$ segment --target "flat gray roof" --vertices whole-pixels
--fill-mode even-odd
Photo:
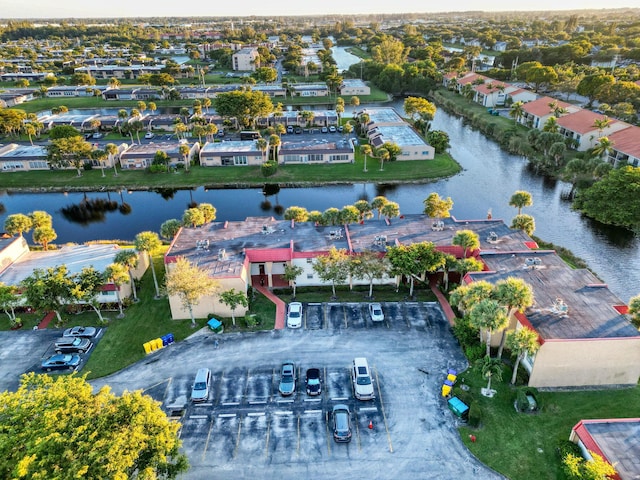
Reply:
[[[0,159],[8,160],[11,159],[18,159],[41,158],[46,157],[47,153],[46,147],[38,145],[30,146],[32,145],[27,145],[11,144],[16,147],[0,154]]]
[[[200,151],[202,155],[214,152],[219,153],[223,152],[234,153],[244,153],[263,154],[257,146],[255,140],[247,140],[243,141],[239,140],[232,140],[234,141],[212,142],[208,142],[202,147]]]
[[[587,431],[595,441],[602,452],[614,466],[621,479],[626,480],[631,480],[640,478],[640,421],[637,419],[620,419],[619,421],[603,420],[595,420],[583,421],[583,425]]]
[[[377,131],[382,135],[385,142],[391,142],[396,144],[401,147],[403,146],[416,145],[428,145],[426,141],[408,124],[405,123],[401,125],[384,125],[376,127]]]
[[[179,155],[179,148],[181,144],[177,142],[153,142],[146,144],[136,144],[129,146],[129,148],[120,155],[124,158],[130,157],[154,155],[159,150],[163,151],[169,155]],[[190,147],[191,149],[191,145],[187,144]]]
[[[362,110],[362,113],[367,113],[369,116],[370,122],[378,124],[385,124],[396,123],[401,124],[406,122],[403,119],[396,110],[390,107],[372,108],[367,107]]]
[[[533,251],[510,253],[487,252],[483,251],[481,257],[491,271],[470,274],[474,280],[485,280],[493,283],[512,276],[523,279],[533,287],[535,304],[524,312],[526,317],[544,339],[602,338],[633,337],[640,335],[627,318],[613,307],[625,304],[587,269],[572,269],[554,252]],[[553,308],[560,298],[567,307],[567,313],[561,313]],[[537,265],[531,265],[531,259],[538,259]]]
[[[85,267],[92,266],[100,272],[104,271],[109,264],[113,263],[115,256],[120,250],[119,246],[114,244],[93,244],[91,245],[77,245],[65,246],[57,250],[43,251],[30,251],[19,258],[0,274],[0,281],[8,285],[16,285],[33,273],[34,269],[45,269],[63,265],[67,266],[69,273],[73,274],[78,273]],[[0,243],[0,247],[6,246]]]
[[[353,151],[353,147],[348,137],[340,136],[342,138],[333,138],[335,135],[330,138],[322,137],[306,138],[298,140],[297,137],[286,136],[288,137],[283,140],[278,153],[283,154],[298,152],[306,152],[316,150],[325,150],[329,151],[340,150],[344,150]]]

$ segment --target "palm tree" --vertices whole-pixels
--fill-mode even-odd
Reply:
[[[509,205],[518,208],[518,216],[522,213],[521,211],[523,207],[530,206],[533,204],[532,197],[530,193],[526,191],[516,191],[511,197],[509,201]]]
[[[550,116],[546,121],[543,127],[543,131],[545,132],[554,133],[558,133],[559,128],[556,117],[552,116]]]
[[[474,231],[470,230],[458,230],[455,234],[452,240],[452,244],[463,248],[463,257],[461,258],[466,258],[469,250],[473,251],[480,247],[480,243],[478,235]]]
[[[496,359],[492,359],[487,357],[482,361],[482,373],[483,377],[488,379],[488,383],[486,388],[482,391],[489,397],[492,397],[494,393],[491,389],[491,381],[494,376],[498,381],[502,380],[502,375],[503,369],[502,362]]]
[[[262,161],[264,164],[265,160],[265,157],[269,144],[267,140],[261,137],[260,138],[256,140],[256,144],[257,148],[261,151],[262,155]]]
[[[514,117],[514,123],[516,123],[517,124],[524,114],[523,103],[522,101],[517,101],[512,104],[512,105],[510,109],[509,114],[513,119]]]
[[[376,153],[376,154],[380,160],[380,171],[384,171],[384,162],[388,160],[390,158],[390,154],[388,150],[385,148],[379,148]]]
[[[209,112],[209,107],[210,107],[212,103],[210,98],[207,97],[202,100],[202,105],[207,113]]]
[[[366,200],[359,200],[353,205],[359,212],[359,220],[362,221],[373,216],[371,204]]]
[[[497,330],[501,330],[508,325],[508,319],[504,308],[497,301],[487,298],[485,298],[474,305],[469,312],[469,318],[472,325],[482,331],[486,331],[486,357],[490,358],[491,339],[493,332]]]
[[[509,321],[506,328],[502,330],[502,335],[497,355],[497,358],[501,358],[506,338],[506,330],[513,322],[514,316],[516,312],[522,312],[527,308],[533,305],[534,298],[533,291],[530,285],[522,279],[513,277],[509,277],[506,279],[496,282],[494,292],[494,298],[507,309],[507,313]]]
[[[119,120],[118,124],[120,132],[122,133],[122,128],[125,122],[125,121],[129,116],[127,111],[123,109],[120,109],[117,114]]]
[[[599,139],[602,136],[603,130],[607,128],[611,123],[612,121],[607,116],[603,116],[602,118],[595,119],[592,126],[597,129],[599,133],[598,135]]]
[[[214,141],[214,137],[218,132],[218,128],[216,124],[212,123],[208,123],[205,127],[205,132],[207,137],[207,141],[211,141],[212,142]]]
[[[279,136],[274,134],[269,137],[269,141],[268,142],[272,153],[273,159],[277,164],[278,158],[278,150],[281,143],[281,140]]]
[[[535,228],[535,222],[534,218],[530,215],[524,214],[520,214],[522,215],[517,215],[513,218],[511,223],[510,228],[519,230],[523,230],[526,234],[530,236],[534,234]]]
[[[610,140],[607,136],[599,137],[598,143],[592,150],[593,154],[599,157],[604,157],[606,161],[609,154],[613,152],[614,148],[614,142]]]
[[[149,102],[147,106],[148,108],[152,113],[152,114],[157,110],[157,106],[155,102]]]
[[[371,205],[372,209],[377,210],[378,214],[378,219],[380,218],[381,214],[382,207],[388,202],[387,198],[383,196],[377,196],[372,200]]]
[[[372,153],[372,149],[370,145],[369,144],[365,144],[360,146],[360,151],[364,156],[364,167],[363,171],[367,173],[367,156],[370,156]]]
[[[185,167],[185,171],[187,171],[188,173],[190,161],[189,157],[190,149],[188,145],[182,144],[181,144],[178,149],[180,156],[182,154]]]
[[[356,115],[356,106],[357,108],[360,104],[360,100],[358,96],[352,96],[350,100],[350,105],[354,108],[353,113],[354,118]]]
[[[155,232],[148,231],[142,232],[136,235],[134,242],[136,250],[140,252],[144,252],[150,265],[152,273],[156,294],[156,299],[160,299],[160,294],[156,275],[153,260],[152,254],[161,246],[161,242],[158,236]]]
[[[114,262],[122,265],[126,267],[128,271],[134,299],[134,303],[138,301],[136,289],[135,280],[133,275],[132,270],[138,266],[139,259],[138,254],[135,250],[131,249],[124,249],[119,251],[114,258]]]
[[[115,156],[118,152],[118,148],[115,144],[111,143],[110,143],[105,146],[105,151],[109,156],[109,158],[113,165],[114,171],[114,176],[118,177],[118,172],[117,172]]]
[[[389,201],[384,205],[383,205],[381,209],[381,213],[389,220],[392,218],[398,217],[400,215],[400,211],[399,204],[395,202]]]
[[[116,294],[119,310],[118,318],[123,318],[124,314],[122,306],[122,300],[120,296],[120,287],[128,281],[129,277],[127,267],[119,263],[112,263],[106,268],[105,272],[105,276],[116,288]]]
[[[26,135],[28,135],[29,140],[31,144],[32,147],[33,145],[33,141],[32,136],[36,134],[36,128],[30,123],[25,123],[23,126],[23,130]]]
[[[525,355],[533,355],[540,347],[538,336],[536,332],[526,327],[518,328],[515,332],[510,332],[507,337],[506,343],[507,347],[511,350],[512,354],[516,355],[516,360],[513,368],[513,372],[510,383],[514,386],[516,381],[518,368]]]

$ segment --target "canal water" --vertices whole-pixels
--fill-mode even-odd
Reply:
[[[45,210],[53,216],[53,224],[58,236],[56,243],[75,242],[104,239],[133,239],[136,234],[145,230],[159,231],[160,225],[167,219],[180,217],[191,202],[209,202],[217,208],[217,220],[240,220],[250,216],[268,215],[280,218],[287,207],[294,205],[322,211],[330,207],[340,208],[361,199],[371,200],[379,194],[399,203],[402,213],[422,213],[424,199],[432,192],[451,197],[455,203],[451,213],[458,219],[484,219],[490,209],[494,218],[502,218],[509,224],[517,210],[507,205],[510,197],[515,190],[526,190],[532,194],[534,203],[523,211],[536,217],[536,236],[569,249],[587,261],[591,268],[625,301],[640,292],[640,239],[625,230],[600,225],[572,210],[569,202],[563,201],[561,193],[571,188],[568,184],[539,176],[530,171],[524,158],[505,153],[499,146],[464,124],[462,120],[438,110],[431,128],[445,130],[451,138],[451,153],[464,169],[462,173],[452,178],[425,184],[393,185],[366,183],[308,188],[269,188],[210,190],[201,187],[197,189],[159,192],[143,192],[122,190],[118,192],[15,194],[0,192],[0,201],[6,210],[0,217],[1,226],[8,214]],[[115,202],[112,210],[94,214],[91,218],[78,219],[78,212],[68,208],[82,204],[84,200]],[[401,111],[402,101],[390,103]]]

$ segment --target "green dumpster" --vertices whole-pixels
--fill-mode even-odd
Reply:
[[[469,409],[469,407],[457,397],[454,396],[448,400],[448,406],[451,411],[458,417],[463,419],[467,417]]]

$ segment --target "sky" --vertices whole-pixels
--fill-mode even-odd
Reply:
[[[493,3],[477,0],[460,0],[451,3],[408,0],[397,2],[386,0],[286,0],[278,2],[268,2],[264,0],[243,0],[232,2],[217,0],[208,0],[183,3],[170,0],[111,0],[107,2],[92,2],[84,0],[31,0],[25,3],[14,0],[0,0],[0,18],[6,19],[19,18],[104,18],[127,17],[248,16],[279,16],[302,15],[382,13],[436,12],[451,11],[503,11],[507,10],[528,11],[616,8],[638,8],[638,0],[565,0],[561,2],[554,0],[512,0],[506,4],[498,2]]]

